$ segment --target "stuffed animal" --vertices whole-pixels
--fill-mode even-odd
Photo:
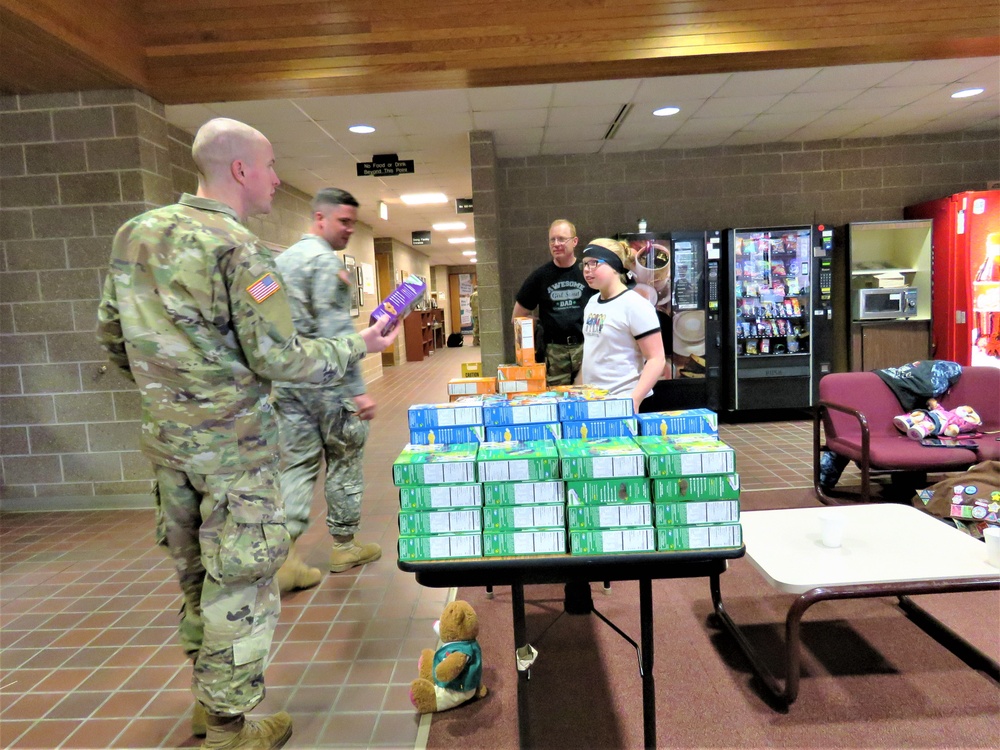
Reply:
[[[474,698],[482,698],[488,693],[487,688],[481,684],[482,672],[481,650],[477,640],[479,629],[477,616],[471,605],[461,599],[446,605],[440,620],[433,625],[443,644],[436,652],[430,649],[423,649],[418,663],[419,677],[411,683],[410,700],[419,713],[433,713],[456,707]]]
[[[911,438],[917,440],[927,437],[939,436],[944,437],[955,437],[962,433],[973,432],[982,424],[982,420],[971,406],[960,406],[951,411],[945,409],[933,398],[928,400],[928,408],[916,410],[908,414],[895,417],[893,421],[895,426]]]

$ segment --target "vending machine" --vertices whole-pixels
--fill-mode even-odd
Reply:
[[[720,276],[721,250],[721,231],[672,231],[619,234],[617,238],[628,243],[632,251],[628,266],[635,279],[634,290],[647,298],[657,309],[667,362],[663,378],[653,389],[657,409],[697,408],[702,407],[719,410],[721,390]]]
[[[933,316],[932,329],[935,358],[955,361],[963,365],[1000,367],[1000,190],[966,192],[904,208],[904,215],[909,219],[928,218],[933,220],[932,301]]]
[[[726,385],[725,408],[728,412],[808,408],[818,399],[818,379],[833,368],[833,230],[822,225],[733,229],[726,232],[726,304],[724,312],[723,374]]]

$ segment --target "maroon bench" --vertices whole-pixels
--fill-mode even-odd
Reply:
[[[963,471],[979,461],[1000,459],[1000,369],[989,367],[964,367],[958,382],[938,401],[948,411],[962,405],[972,406],[983,420],[980,437],[974,439],[978,449],[927,447],[899,432],[893,424],[893,418],[905,412],[893,391],[873,372],[832,373],[823,377],[819,384],[819,402],[814,411],[813,447],[814,469],[814,488],[820,500],[827,504],[839,504],[839,500],[828,495],[820,484],[821,424],[825,435],[825,448],[856,463],[861,471],[861,501],[871,500],[871,471],[917,473]]]

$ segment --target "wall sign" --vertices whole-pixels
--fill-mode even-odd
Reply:
[[[456,198],[456,213],[460,214],[465,213],[473,213],[473,198]]]
[[[412,174],[414,170],[414,160],[400,160],[396,154],[375,154],[371,162],[357,162],[357,176],[391,176],[403,174]]]
[[[424,231],[413,231],[411,234],[411,245],[415,247],[418,246],[431,244],[431,233],[429,229]]]

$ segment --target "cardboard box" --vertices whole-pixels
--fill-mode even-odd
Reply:
[[[579,421],[593,419],[632,418],[634,414],[634,406],[631,397],[609,396],[599,397],[590,392],[569,392],[559,402],[559,421]]]
[[[734,523],[739,521],[740,509],[739,501],[733,500],[721,500],[717,501],[699,501],[675,503],[656,503],[655,508],[655,516],[654,523],[658,528],[666,526]]]
[[[669,477],[720,474],[731,474],[735,472],[735,451],[722,441],[674,441],[668,438],[649,436],[640,436],[634,440],[647,456],[648,472],[649,477]]]
[[[471,443],[482,442],[485,438],[484,428],[480,425],[470,425],[472,426],[441,427],[410,430],[410,444],[418,445],[464,443]]]
[[[553,396],[521,396],[503,401],[499,400],[484,403],[482,409],[483,423],[488,426],[493,425],[504,425],[534,423],[548,423],[560,421],[558,415],[558,398]]]
[[[676,410],[648,413],[637,415],[641,435],[651,435],[665,437],[681,434],[704,434],[718,436],[718,417],[716,413],[705,408]]]
[[[514,396],[537,393],[542,393],[546,391],[546,382],[544,378],[539,379],[521,380],[497,380],[497,389],[499,393],[503,393],[509,396]]]
[[[591,439],[611,437],[635,437],[637,433],[637,423],[635,418],[614,418],[610,419],[599,419],[576,421],[562,421],[562,437],[569,439]]]
[[[495,378],[477,377],[463,377],[450,379],[447,385],[447,391],[450,396],[463,395],[488,394],[497,392],[497,382]]]
[[[378,317],[389,317],[388,324],[401,321],[420,300],[426,291],[426,286],[417,275],[411,274],[375,308],[370,318],[370,325],[374,325]]]
[[[535,481],[559,478],[559,455],[554,441],[534,441],[512,442],[485,442],[481,444],[476,458],[480,481],[485,482],[514,481]]]
[[[482,557],[482,533],[466,533],[464,534],[446,534],[405,537],[400,537],[398,542],[399,560],[415,561],[472,558]]]
[[[601,554],[616,554],[628,552],[654,551],[656,547],[656,530],[650,526],[628,529],[569,531],[570,553],[574,555]]]
[[[481,485],[483,505],[516,505],[540,503],[565,503],[565,484],[561,481],[553,480],[537,482],[485,482]]]
[[[740,523],[719,525],[664,527],[656,529],[656,549],[660,551],[670,551],[723,548],[736,548],[742,546],[742,535]]]
[[[567,526],[570,530],[649,526],[653,521],[653,507],[651,503],[632,503],[630,504],[573,506],[567,508]]]
[[[462,363],[461,367],[462,377],[483,377],[482,365],[479,361],[474,363]]]
[[[567,546],[565,527],[545,528],[517,531],[488,531],[483,534],[483,551],[485,557],[493,557],[523,555],[554,554],[565,554]]]
[[[483,424],[483,402],[459,401],[454,403],[432,404],[418,404],[408,407],[408,424],[410,429],[433,428],[444,426],[451,427],[458,426],[479,425]]]
[[[483,528],[487,530],[518,530],[545,527],[564,527],[566,507],[563,503],[549,504],[493,505],[483,507],[482,514]]]
[[[461,509],[443,509],[400,511],[398,517],[398,527],[401,536],[421,536],[435,534],[442,534],[472,532],[478,532],[482,530],[482,520],[481,509],[477,507]]]
[[[483,503],[483,487],[480,483],[455,485],[423,485],[405,486],[399,488],[400,509],[405,510],[426,510],[438,508],[463,507],[481,507]]]
[[[526,380],[544,380],[546,376],[546,365],[543,363],[533,363],[526,365],[519,365],[502,364],[498,366],[497,373],[497,381],[503,381]]]
[[[535,364],[535,356],[534,319],[530,317],[520,317],[514,319],[514,326],[515,352],[517,364],[527,366]]]
[[[696,475],[685,477],[656,478],[652,480],[652,498],[654,502],[681,502],[693,500],[721,500],[740,499],[740,484],[739,473],[713,475]]]
[[[485,440],[491,442],[547,440],[553,441],[562,437],[562,430],[561,423],[553,422],[549,423],[532,423],[517,425],[492,425],[485,427]]]
[[[645,456],[633,439],[625,437],[617,437],[592,440],[571,440],[561,439],[555,442],[559,452],[562,475],[565,480],[578,479],[625,477],[640,477],[645,475]]]
[[[393,479],[397,486],[470,483],[477,481],[475,460],[479,447],[479,443],[451,444],[436,443],[431,445],[419,445],[407,444],[393,465]]]
[[[625,477],[614,479],[595,479],[583,481],[572,481],[566,482],[566,501],[568,505],[599,505],[644,502],[651,502],[650,481],[644,477]]]

